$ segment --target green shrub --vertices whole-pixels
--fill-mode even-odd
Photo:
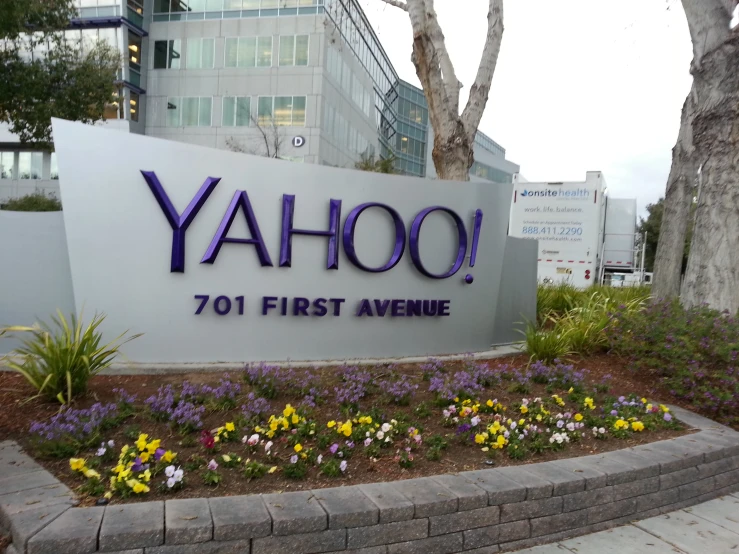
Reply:
[[[660,380],[670,394],[715,419],[732,424],[739,424],[739,372],[736,367],[739,356],[739,319],[706,307],[684,308],[677,302],[660,302],[649,306],[640,311],[616,310],[609,343],[612,350],[626,359],[633,370],[650,374]]]
[[[123,341],[126,331],[107,344],[101,345],[102,334],[98,329],[106,316],[96,314],[88,326],[84,326],[82,319],[72,313],[69,322],[59,310],[58,317],[51,316],[52,325],[42,322],[30,327],[10,327],[4,331],[30,333],[32,337],[22,339],[22,345],[14,351],[11,355],[22,357],[21,363],[8,359],[5,363],[9,367],[22,375],[37,391],[37,395],[57,400],[63,404],[86,392],[89,379],[110,365],[119,352],[119,347],[141,335],[134,335]]]
[[[21,197],[7,200],[3,203],[0,203],[0,210],[27,212],[42,212],[61,211],[62,207],[61,202],[52,194],[47,194],[37,191]]]
[[[538,328],[536,324],[528,322],[524,333],[525,339],[526,349],[530,356],[530,361],[541,361],[545,363],[550,363],[557,359],[561,359],[571,354],[569,338],[568,335],[570,331],[564,331],[556,326],[549,328]]]

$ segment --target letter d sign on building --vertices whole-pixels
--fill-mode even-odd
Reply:
[[[292,145],[295,147],[302,147],[305,143],[305,138],[301,136],[296,136],[292,138]]]

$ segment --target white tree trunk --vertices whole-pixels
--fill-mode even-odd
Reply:
[[[730,33],[729,26],[731,17],[724,0],[681,0],[687,15],[696,57],[693,64],[694,88],[696,95],[696,109],[692,121],[693,143],[696,159],[701,165],[701,184],[699,188],[694,231],[685,279],[681,296],[682,303],[687,306],[706,305],[735,314],[739,309],[739,255],[735,252],[739,238],[739,32]]]
[[[489,0],[487,35],[475,81],[471,88],[468,101],[461,116],[459,112],[459,91],[461,87],[446,49],[444,36],[438,21],[433,0],[381,0],[408,12],[413,32],[413,53],[412,58],[428,104],[430,122],[434,131],[434,143],[432,157],[439,179],[469,181],[469,169],[473,162],[473,148],[474,140],[488,97],[503,35],[503,0]]]
[[[672,162],[665,195],[664,208],[655,260],[654,275],[652,291],[655,300],[674,298],[679,297],[686,236],[693,194],[693,190],[697,168],[693,160],[692,131],[691,121],[694,110],[694,91],[691,90],[683,105],[678,139],[674,148]]]

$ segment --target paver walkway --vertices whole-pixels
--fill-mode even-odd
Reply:
[[[686,509],[662,515],[617,528],[553,544],[518,551],[514,554],[718,554],[739,554],[739,493],[735,493]]]

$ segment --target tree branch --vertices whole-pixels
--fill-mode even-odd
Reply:
[[[408,9],[408,5],[398,0],[379,0],[389,5],[403,10],[407,12],[409,11]]]
[[[503,18],[503,0],[489,0],[488,23],[486,40],[477,74],[474,83],[471,88],[467,104],[462,114],[462,122],[472,141],[480,122],[488,97],[500,49],[504,29]]]
[[[687,19],[693,47],[694,57],[693,64],[696,69],[700,70],[702,58],[708,52],[713,51],[729,38],[732,13],[727,10],[726,0],[681,0]]]

